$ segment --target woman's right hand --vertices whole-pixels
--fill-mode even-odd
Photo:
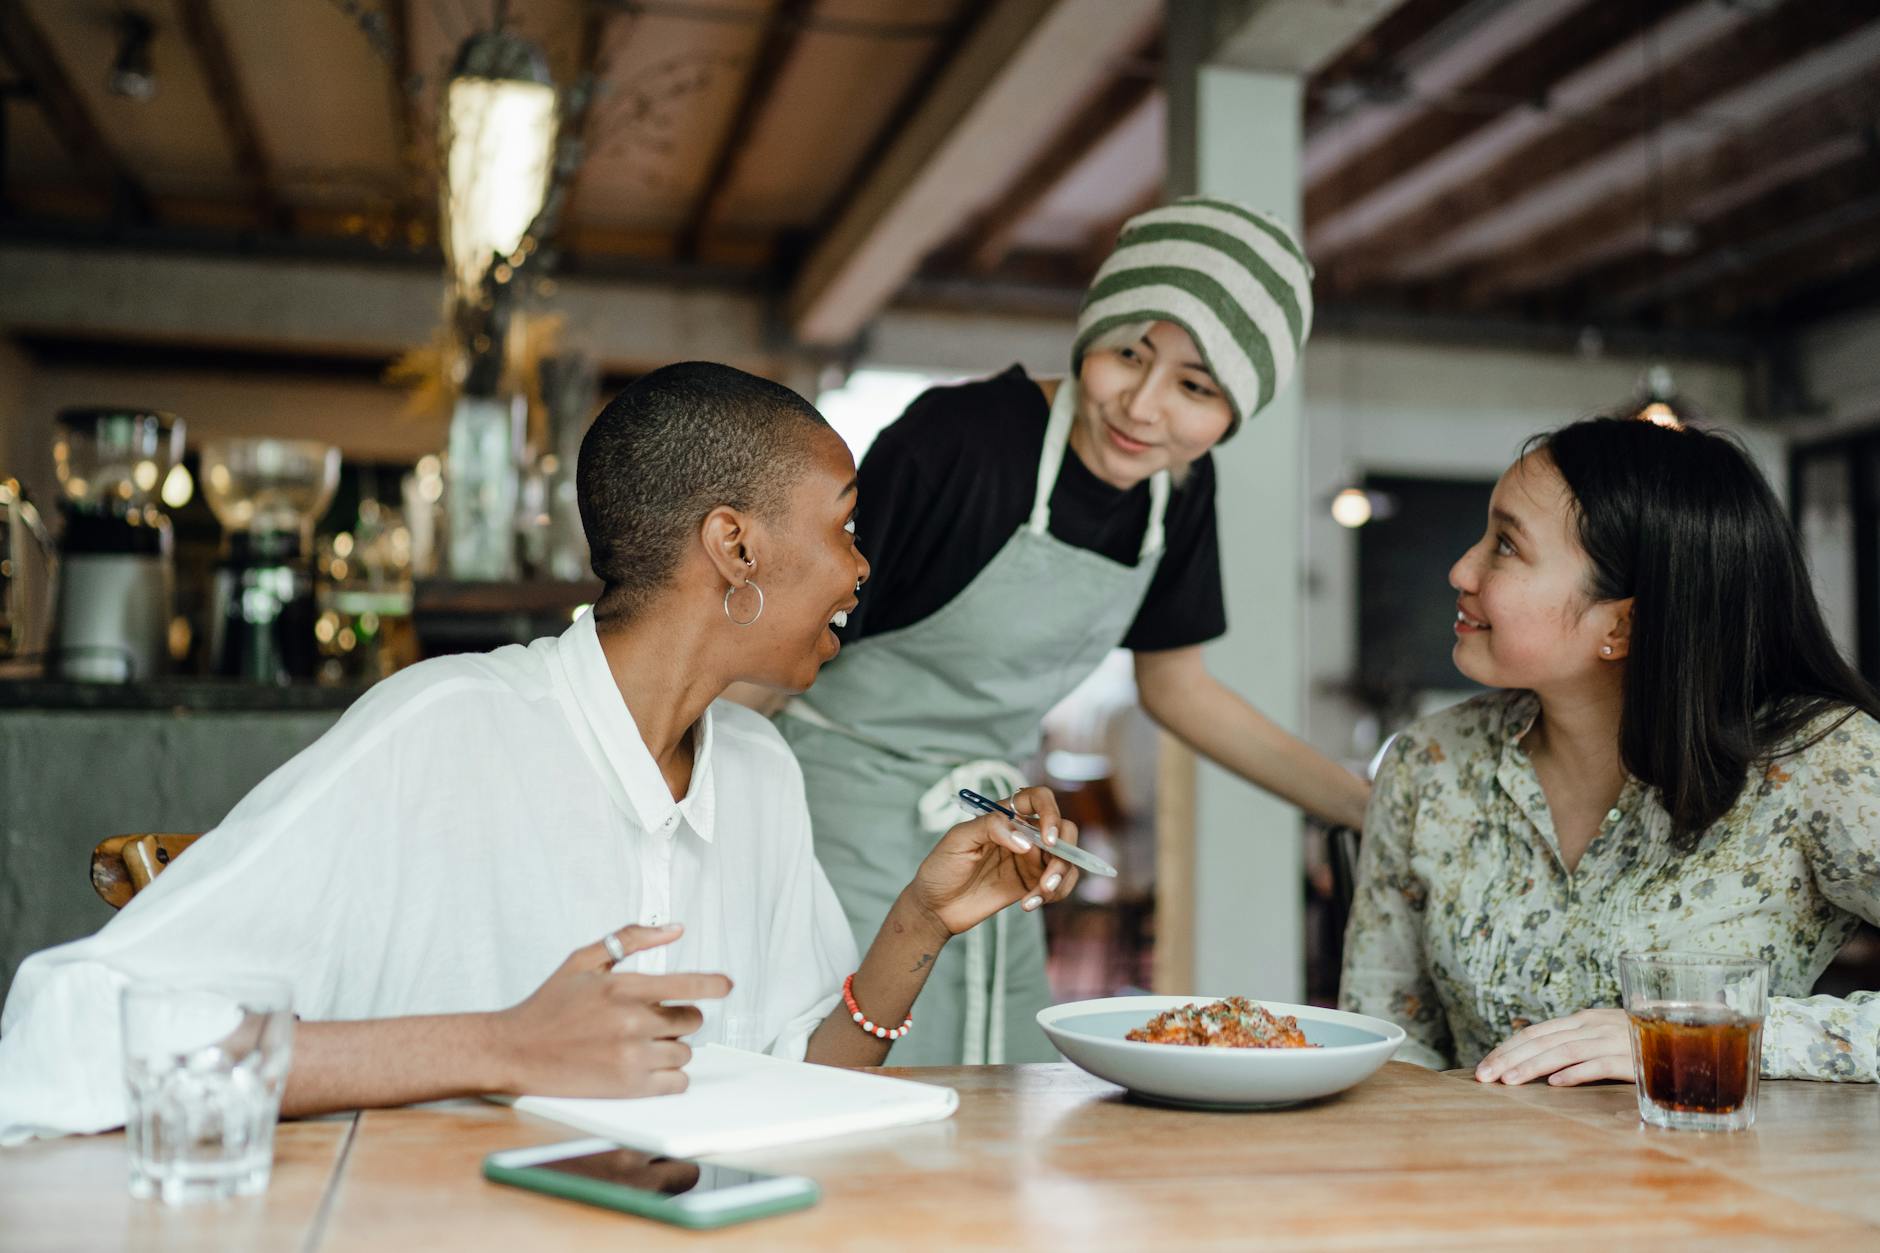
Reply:
[[[602,940],[574,951],[534,993],[514,1007],[489,1015],[490,1045],[499,1091],[518,1094],[616,1098],[667,1095],[684,1091],[688,1082],[683,1070],[692,1049],[680,1038],[700,1030],[704,1017],[694,1005],[668,1005],[663,1002],[720,999],[730,994],[732,982],[722,974],[677,973],[656,975],[612,972],[614,960]],[[614,933],[627,954],[668,944],[679,938],[681,926],[656,927],[628,926]]]

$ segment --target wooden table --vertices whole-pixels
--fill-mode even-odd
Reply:
[[[1394,1062],[1350,1094],[1305,1108],[1248,1115],[1195,1113],[1144,1105],[1067,1065],[889,1071],[958,1088],[962,1106],[950,1122],[737,1158],[740,1165],[806,1174],[821,1182],[825,1199],[808,1212],[697,1234],[482,1181],[478,1164],[487,1152],[576,1137],[560,1126],[480,1102],[454,1102],[283,1126],[273,1186],[266,1197],[183,1211],[126,1198],[121,1136],[89,1137],[0,1152],[0,1250],[136,1249],[460,1250],[865,1249],[958,1248],[1146,1249],[1593,1248],[1880,1248],[1880,1086],[1765,1083],[1757,1128],[1737,1135],[1676,1134],[1639,1125],[1631,1086],[1500,1089]]]

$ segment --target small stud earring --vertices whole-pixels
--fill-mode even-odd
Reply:
[[[1601,648],[1602,655],[1610,656],[1613,652],[1613,648],[1610,646],[1605,646]]]

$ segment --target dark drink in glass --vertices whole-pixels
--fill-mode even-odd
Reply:
[[[1666,1004],[1630,1017],[1638,1048],[1638,1079],[1644,1095],[1660,1107],[1676,1112],[1720,1115],[1737,1112],[1754,1097],[1759,1069],[1761,1022],[1718,1006]]]
[[[1630,1025],[1641,1119],[1651,1125],[1686,1130],[1743,1130],[1754,1123],[1768,967],[1763,962],[1699,953],[1644,953],[1621,957],[1622,986]]]

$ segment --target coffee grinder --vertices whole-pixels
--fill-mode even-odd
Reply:
[[[337,490],[341,459],[338,448],[316,441],[245,438],[211,442],[204,447],[201,468],[205,499],[224,528],[225,537],[216,575],[211,646],[212,669],[219,676],[276,684],[314,678],[319,659],[314,629],[318,614],[313,588],[312,529]]]
[[[175,416],[157,411],[100,407],[65,409],[58,416],[54,452],[64,523],[60,541],[61,579],[51,656],[53,673],[61,678],[97,682],[130,682],[151,679],[167,670],[173,582],[171,527],[159,506],[158,488],[181,456],[185,425]]]

